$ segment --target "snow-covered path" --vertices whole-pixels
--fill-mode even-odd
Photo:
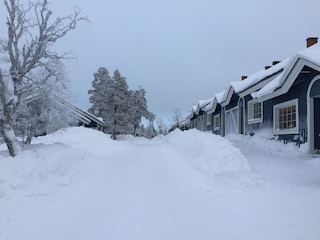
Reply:
[[[313,239],[320,234],[320,187],[311,185],[307,187],[283,184],[279,186],[262,178],[257,173],[253,173],[236,164],[239,175],[234,174],[235,168],[230,173],[230,167],[220,170],[225,174],[207,175],[203,164],[195,164],[210,153],[210,148],[205,152],[199,152],[201,146],[208,144],[204,142],[198,146],[187,136],[178,136],[151,141],[134,139],[117,142],[110,141],[99,135],[93,135],[90,144],[77,138],[77,142],[66,140],[61,144],[49,144],[47,149],[40,148],[26,153],[24,160],[28,157],[36,156],[44,159],[52,153],[55,157],[54,162],[63,160],[72,163],[53,167],[59,169],[58,174],[49,174],[52,169],[52,165],[34,175],[32,181],[17,189],[5,188],[4,195],[0,200],[0,240],[30,239],[65,240],[74,239],[184,239],[299,239]],[[242,156],[226,141],[223,145],[228,147],[230,155]],[[42,184],[47,184],[46,181],[56,183],[43,194],[35,194],[38,192],[43,193]],[[200,136],[207,141],[207,135]],[[48,176],[40,179],[42,173]],[[83,130],[80,134],[89,134]],[[181,142],[187,143],[183,148]],[[13,185],[8,181],[6,186]],[[227,152],[225,158],[230,157]],[[60,156],[57,152],[64,153]],[[21,160],[15,164],[21,164]]]

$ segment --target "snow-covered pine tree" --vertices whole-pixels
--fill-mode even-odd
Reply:
[[[142,117],[147,117],[148,113],[147,106],[147,101],[145,96],[146,92],[144,88],[140,87],[139,88],[139,89],[134,91],[130,90],[130,106],[129,110],[130,118],[130,123],[132,124],[133,130],[133,135],[136,136],[136,132],[138,127],[140,126],[142,119]]]
[[[106,81],[102,87],[101,87],[103,90],[101,95],[103,104],[101,108],[101,116],[103,119],[105,123],[105,127],[104,131],[107,133],[112,134],[114,129],[113,127],[115,119],[115,86],[114,79],[110,77],[109,76],[106,80]]]
[[[109,75],[109,73],[107,69],[103,67],[100,67],[97,72],[93,74],[94,78],[92,82],[92,90],[91,88],[88,92],[89,96],[90,94],[89,101],[92,105],[89,109],[88,111],[98,117],[100,117],[104,118],[103,114],[106,102],[106,93],[108,86],[107,87],[107,82],[111,79]]]
[[[89,99],[93,106],[88,110],[92,113],[103,118],[105,125],[104,131],[112,135],[112,139],[116,139],[116,134],[123,134],[132,133],[136,136],[136,131],[141,123],[142,117],[149,119],[152,114],[147,109],[147,101],[145,96],[146,92],[144,88],[140,87],[137,91],[129,90],[127,82],[125,77],[122,77],[119,71],[115,70],[112,78],[110,77],[107,69],[102,66],[94,75],[94,79],[92,82],[92,88],[87,92],[91,95]]]
[[[130,110],[129,103],[130,99],[129,94],[128,85],[126,81],[126,78],[121,76],[120,72],[116,69],[113,76],[114,88],[114,107],[113,105],[114,120],[111,126],[112,130],[113,129],[112,133],[113,139],[115,139],[117,134],[125,134],[129,132],[130,126],[130,119],[129,108]]]

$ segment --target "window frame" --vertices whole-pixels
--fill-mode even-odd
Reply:
[[[248,110],[248,114],[247,112],[248,118],[248,124],[252,124],[259,123],[263,122],[263,103],[256,100],[251,100],[247,102]],[[260,104],[260,118],[254,118],[254,105],[256,104]]]
[[[216,131],[220,130],[221,124],[220,114],[217,114],[213,116],[213,130]],[[219,122],[219,126],[216,126],[216,121],[217,123],[216,119],[219,119],[218,124]]]
[[[273,131],[275,135],[290,134],[298,134],[299,132],[299,115],[298,102],[298,98],[277,104],[273,106]],[[281,129],[279,128],[280,122],[279,124],[280,118],[280,110],[288,109],[290,107],[295,107],[295,123],[296,123],[294,128],[287,128]],[[290,120],[285,120],[287,121],[286,124],[287,124],[291,121],[292,123],[292,119]],[[292,113],[291,116],[290,118],[292,118]],[[288,114],[287,116],[285,116],[287,119]]]
[[[206,126],[211,125],[212,121],[212,113],[207,113],[207,118],[206,125],[208,125]]]

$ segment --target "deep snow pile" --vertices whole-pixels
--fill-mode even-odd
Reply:
[[[320,171],[319,158],[311,158],[303,147],[299,148],[274,141],[265,133],[260,133],[253,136],[229,136],[225,138],[193,130],[184,132],[176,131],[167,136],[158,137],[150,141],[142,138],[121,137],[121,141],[112,141],[109,136],[94,130],[77,127],[65,129],[54,134],[37,139],[16,158],[9,158],[4,146],[0,146],[0,240],[33,239],[61,240],[78,239],[191,239],[316,239],[320,234]]]
[[[228,135],[226,138],[234,144],[246,157],[249,162],[253,172],[258,173],[260,177],[262,177],[269,183],[278,184],[280,183],[309,186],[319,186],[319,181],[320,157],[309,157],[307,144],[303,144],[299,147],[294,143],[289,143],[285,144],[273,139],[272,131],[261,130],[252,137],[248,135]]]
[[[65,129],[51,135],[35,139],[33,144],[29,146],[24,146],[23,152],[15,158],[8,157],[4,144],[0,147],[3,151],[0,154],[7,157],[0,159],[0,196],[6,197],[9,193],[23,190],[24,194],[28,196],[44,195],[49,195],[56,191],[57,187],[70,185],[75,174],[84,169],[79,169],[79,165],[82,160],[91,158],[93,152],[101,150],[100,143],[107,142],[112,145],[113,141],[107,136],[99,132],[90,129],[78,128]],[[85,148],[90,146],[90,150]]]
[[[210,133],[205,133],[195,130],[191,130],[183,132],[179,130],[176,130],[164,138],[169,145],[169,146],[179,153],[182,157],[184,159],[188,161],[192,167],[200,171],[204,175],[212,180],[215,177],[225,177],[232,178],[247,177],[251,171],[250,165],[239,149],[234,147],[232,143],[226,139]]]

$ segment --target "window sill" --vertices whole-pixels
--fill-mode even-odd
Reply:
[[[261,119],[251,119],[253,120],[248,120],[248,124],[252,124],[261,123],[264,121]]]
[[[292,129],[280,130],[275,130],[273,131],[274,135],[279,135],[294,134],[298,134],[299,132],[297,128]]]

